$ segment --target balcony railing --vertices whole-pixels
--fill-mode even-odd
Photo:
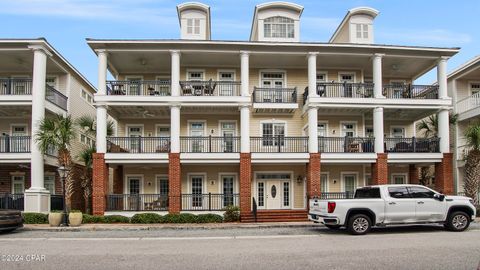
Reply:
[[[410,138],[384,138],[385,146],[385,152],[396,153],[439,153],[439,146],[440,138],[436,137],[432,138],[419,138],[414,137]]]
[[[253,96],[253,101],[256,103],[297,103],[297,91],[296,87],[294,88],[264,88],[254,87]]]
[[[109,211],[167,211],[169,203],[168,194],[108,194],[106,200],[106,210]]]
[[[125,81],[107,81],[107,95],[117,95],[140,96],[171,96],[171,84],[169,80],[153,80],[131,81],[127,80]]]
[[[24,209],[24,194],[17,194],[3,193],[5,194],[0,194],[0,209],[5,210],[9,209],[12,210],[18,210],[23,211]],[[62,210],[63,208],[63,197],[64,196],[60,195],[51,194],[50,196],[50,200],[51,210]]]
[[[241,83],[233,81],[216,81],[211,80],[207,81],[180,81],[181,93],[182,96],[240,96],[240,89]]]
[[[223,210],[226,206],[239,206],[239,194],[217,194],[210,193],[206,194],[181,194],[181,205],[183,211],[219,211]]]
[[[308,152],[308,137],[296,137],[274,136],[264,136],[262,137],[250,137],[251,152],[256,153],[304,153]]]
[[[169,152],[170,148],[170,137],[107,137],[107,152],[112,153],[165,153]]]
[[[476,108],[480,107],[480,92],[479,92],[462,99],[461,100],[457,102],[457,113],[463,113]]]
[[[50,102],[63,109],[63,110],[67,110],[67,104],[68,98],[60,92],[54,88],[48,85],[46,85],[46,94],[45,99]]]
[[[335,98],[339,97],[344,98],[373,98],[374,96],[373,89],[375,84],[371,83],[363,83],[331,82],[329,83],[317,83],[317,93],[320,97]]]
[[[398,84],[392,83],[394,84],[387,84],[383,85],[383,94],[386,98],[395,99],[438,99],[438,85],[420,85],[402,84]]]
[[[0,136],[0,153],[30,153],[31,137],[32,136]]]
[[[318,149],[320,153],[374,153],[374,145],[375,139],[371,137],[318,137]]]
[[[221,137],[207,136],[191,136],[189,137],[180,137],[180,146],[181,152],[188,153],[234,153],[239,152],[240,137],[226,136]]]
[[[21,78],[23,79],[17,78],[0,78],[0,95],[31,95],[32,93],[32,81],[31,79]]]

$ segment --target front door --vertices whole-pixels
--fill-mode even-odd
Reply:
[[[141,200],[140,195],[141,189],[140,185],[141,181],[139,177],[128,177],[127,180],[127,185],[128,191],[127,189],[129,195],[128,206],[127,206],[129,210],[142,210],[141,205]]]
[[[235,122],[225,122],[221,123],[221,135],[223,138],[222,149],[223,147],[223,152],[234,152],[234,144],[235,142],[233,138],[235,136],[236,126]]]
[[[223,196],[223,207],[232,206],[236,205],[236,204],[234,196],[235,185],[234,187],[235,181],[235,176],[231,175],[226,175],[222,176]]]
[[[269,180],[271,181],[267,181],[266,198],[266,203],[267,209],[281,209],[282,207],[282,193],[281,182],[279,181],[275,181]]]
[[[203,206],[203,180],[204,182],[203,176],[199,175],[194,175],[196,176],[191,176],[191,188],[192,200],[191,204],[192,208],[202,208]]]

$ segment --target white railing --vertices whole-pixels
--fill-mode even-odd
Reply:
[[[458,101],[457,104],[457,113],[463,113],[472,109],[480,107],[480,92],[479,92]]]

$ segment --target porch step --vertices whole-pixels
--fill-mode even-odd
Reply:
[[[308,221],[308,216],[307,218],[308,210],[263,210],[257,212],[257,222],[295,222]],[[252,212],[241,216],[241,222],[255,222],[255,218]]]

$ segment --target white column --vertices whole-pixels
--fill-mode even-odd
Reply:
[[[170,122],[171,128],[170,126],[171,132],[171,136],[170,140],[171,150],[170,148],[171,153],[180,153],[180,106],[178,105],[172,105],[170,109],[171,113],[170,118],[171,116],[171,124]]]
[[[383,54],[374,54],[373,59],[372,57],[373,65],[373,73],[374,93],[374,97],[377,98],[385,98],[385,97],[382,92],[383,87],[382,84],[382,60]]]
[[[175,50],[170,50],[171,56],[171,95],[174,96],[180,96],[180,83],[179,85],[180,79],[180,52]]]
[[[240,52],[241,68],[241,96],[250,96],[249,89],[249,52],[245,51]]]
[[[97,94],[100,95],[106,95],[106,90],[107,70],[107,52],[104,50],[99,50],[98,52],[97,50],[98,56],[98,90]]]
[[[443,153],[448,153],[450,152],[450,148],[449,127],[449,113],[448,109],[442,109],[438,114],[437,116],[438,120],[438,135],[440,139],[440,152]]]
[[[318,127],[317,129],[318,121],[318,109],[313,107],[308,109],[308,137],[309,137],[308,141],[308,145],[309,153],[318,153]]]
[[[34,52],[33,65],[32,88],[32,105],[31,128],[31,187],[25,191],[25,212],[48,212],[50,208],[49,191],[44,188],[44,156],[35,140],[35,135],[39,131],[41,122],[44,118],[45,114],[46,71],[47,57],[52,55],[43,46],[32,46],[31,48]]]
[[[447,82],[447,62],[448,58],[446,57],[442,57],[438,60],[437,67],[437,78],[439,89],[439,99],[448,99]]]
[[[107,129],[107,111],[106,106],[102,105],[98,105],[96,108],[96,149],[97,153],[106,153],[107,143],[106,145]]]
[[[375,141],[375,153],[383,153],[384,151],[384,127],[383,112],[383,108],[381,107],[376,107],[378,108],[374,108],[373,115],[373,125]]]
[[[318,53],[313,52],[309,52],[308,55],[308,93],[309,97],[317,97],[318,95],[316,89],[316,84],[317,64],[317,57]]]
[[[250,110],[249,106],[245,105],[240,107],[240,117],[241,141],[241,153],[250,153]]]

